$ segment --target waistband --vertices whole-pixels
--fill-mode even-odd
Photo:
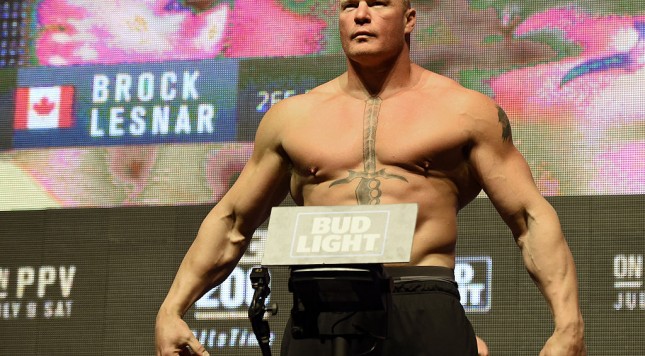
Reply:
[[[384,269],[386,273],[390,276],[395,284],[410,281],[443,281],[452,283],[456,283],[454,275],[454,270],[446,267],[438,266],[409,266],[389,267],[385,266]]]

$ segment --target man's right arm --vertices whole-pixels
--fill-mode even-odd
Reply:
[[[282,123],[285,119],[280,114],[285,110],[275,107],[267,113],[260,125],[256,137],[254,152],[235,183],[220,201],[209,213],[202,223],[195,239],[184,258],[168,293],[158,312],[155,331],[157,355],[178,355],[182,347],[188,346],[199,355],[206,350],[197,341],[181,318],[184,314],[204,293],[223,282],[235,267],[247,248],[254,231],[268,216],[272,207],[280,203],[287,194],[289,186],[289,164],[281,150],[280,141]]]

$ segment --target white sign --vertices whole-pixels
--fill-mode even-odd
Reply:
[[[262,261],[263,265],[341,264],[370,263],[400,263],[409,261],[416,222],[417,212],[417,204],[392,204],[394,205],[358,206],[298,207],[279,207],[273,208],[268,228],[268,236]]]

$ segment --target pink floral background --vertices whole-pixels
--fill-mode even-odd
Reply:
[[[498,12],[494,8],[476,9],[466,0],[448,1],[415,1],[420,16],[413,38],[413,57],[418,63],[455,79],[494,98],[511,118],[515,143],[528,160],[541,192],[546,196],[645,194],[645,23],[645,13],[638,15],[593,13],[578,6],[554,7],[520,18],[512,6]],[[317,55],[340,52],[334,20],[335,1],[293,0],[290,7],[278,0],[199,1],[204,7],[187,7],[184,1],[128,0],[103,1],[87,0],[40,0],[34,7],[32,30],[32,62],[45,66],[63,66],[85,64],[114,64],[219,58],[275,57]],[[0,210],[62,206],[160,205],[210,203],[220,199],[242,168],[252,149],[250,142],[227,144],[202,144],[43,149],[0,153],[0,176],[28,179],[34,203],[31,207],[28,199],[22,199],[13,206],[4,199]],[[533,38],[545,34],[579,50],[561,55],[553,45]],[[474,73],[479,76],[475,81],[467,79]]]
[[[41,65],[70,65],[75,64],[141,62],[214,58],[219,56],[230,57],[287,56],[319,53],[323,44],[323,34],[326,24],[322,19],[290,13],[275,0],[237,0],[233,7],[226,1],[202,11],[197,11],[177,2],[141,0],[96,1],[86,0],[44,0],[39,3],[36,14],[37,39],[35,43],[35,53]]]

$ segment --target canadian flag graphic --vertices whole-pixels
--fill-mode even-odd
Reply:
[[[73,126],[72,108],[74,93],[74,86],[54,86],[52,87],[32,87],[18,88],[16,91],[16,101],[14,121],[14,128],[18,130],[35,129],[67,128]]]

